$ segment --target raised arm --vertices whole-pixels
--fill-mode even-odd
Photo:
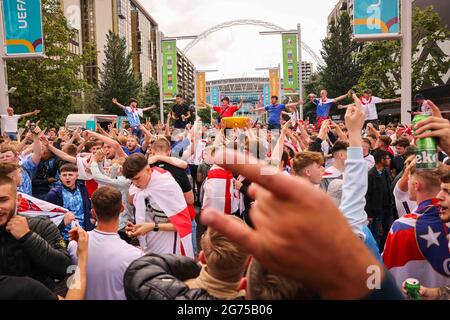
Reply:
[[[42,147],[41,142],[39,139],[40,129],[37,127],[33,132],[33,152],[32,159],[35,164],[39,164],[41,160],[42,152]]]
[[[42,137],[41,140],[43,144],[47,146],[50,151],[59,158],[65,161],[73,164],[77,164],[77,162],[76,157],[71,156],[64,152],[58,149],[48,142],[47,138],[46,137]]]
[[[170,120],[171,120],[169,116],[168,115],[165,127],[165,135],[168,136],[170,135]]]
[[[347,94],[341,96],[334,99],[335,104],[336,103],[349,97],[351,93],[353,96],[353,92],[351,89],[348,93],[347,91]]]
[[[125,152],[123,150],[121,146],[118,142],[111,138],[94,132],[87,130],[86,129],[87,134],[97,139],[98,140],[100,140],[114,148],[117,153],[118,156],[126,158],[127,156]]]
[[[289,109],[295,108],[301,104],[302,104],[300,101],[298,102],[286,104],[286,108]]]
[[[98,163],[102,161],[105,157],[105,156],[101,150],[94,155],[93,155],[91,159],[90,168],[92,176],[97,183],[114,187],[119,189],[124,187],[124,180],[122,180],[114,179],[106,175],[100,171],[99,165]]]
[[[348,150],[348,159],[345,164],[344,182],[342,188],[342,199],[340,209],[354,231],[361,239],[365,240],[365,235],[363,228],[367,220],[367,215],[365,211],[366,199],[365,197],[368,189],[368,181],[367,179],[368,169],[363,157],[361,132],[364,125],[365,114],[361,107],[357,101],[357,106],[350,107],[347,111],[345,118],[347,127],[349,131],[349,141],[350,147]]]
[[[255,106],[255,108],[251,109],[250,110],[251,113],[263,111],[266,111],[265,107],[259,107],[259,108]]]
[[[32,112],[26,113],[19,116],[19,120],[20,119],[31,116],[39,114],[42,111],[40,110],[35,110]]]
[[[112,103],[116,105],[122,109],[125,110],[126,108],[126,107],[118,102],[116,98],[113,98],[112,101]]]
[[[199,103],[211,109],[214,109],[214,106],[211,104],[204,102],[206,101],[202,101]]]
[[[332,129],[333,127],[336,131],[336,133],[339,139],[344,141],[348,141],[348,137],[347,136],[336,123],[332,122]]]
[[[271,165],[277,166],[279,165],[282,158],[283,153],[284,141],[288,131],[291,124],[291,121],[287,121],[285,125],[283,127],[281,131],[281,133],[278,140],[270,159],[271,163]]]
[[[142,109],[143,111],[144,112],[155,109],[158,107],[156,105],[152,105],[152,106]]]
[[[388,103],[401,102],[401,97],[397,98],[391,99],[381,99],[383,100],[379,103]]]
[[[187,162],[177,158],[168,156],[158,155],[154,155],[156,156],[151,156],[148,160],[148,161],[150,165],[157,162],[164,162],[184,170],[187,169],[188,165]]]
[[[238,109],[239,111],[243,106],[244,100],[246,99],[243,98],[242,97],[238,106],[237,105]]]

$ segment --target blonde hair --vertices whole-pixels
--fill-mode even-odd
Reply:
[[[293,170],[296,175],[301,175],[301,171],[307,167],[315,163],[322,165],[324,164],[324,159],[321,153],[315,152],[306,151],[296,155],[293,160]]]
[[[204,252],[207,265],[208,273],[217,279],[226,282],[238,282],[244,275],[248,260],[249,254],[233,243],[228,238],[214,230],[209,228],[202,237],[201,242],[201,247]],[[243,224],[245,223],[240,219],[234,216],[230,216],[229,219],[235,219]]]
[[[253,259],[247,274],[247,290],[249,298],[253,300],[308,300],[317,299],[318,295],[298,281],[284,277],[284,276],[270,272],[257,261]]]

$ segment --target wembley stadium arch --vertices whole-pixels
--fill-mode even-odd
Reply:
[[[288,30],[281,27],[272,23],[260,20],[246,19],[239,19],[226,22],[216,25],[203,32],[195,39],[188,43],[184,49],[182,50],[185,55],[197,44],[201,41],[206,38],[210,35],[221,30],[237,26],[258,26],[266,28],[274,31],[278,31],[283,32]],[[316,53],[314,51],[309,45],[302,41],[302,49],[309,54],[314,61],[320,66],[323,66],[324,63],[320,56]]]

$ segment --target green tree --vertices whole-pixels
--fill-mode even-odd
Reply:
[[[344,94],[356,85],[362,72],[360,64],[356,58],[356,54],[359,48],[358,44],[352,40],[352,24],[350,16],[346,13],[343,13],[338,20],[331,23],[330,30],[330,36],[326,38],[322,41],[323,48],[321,54],[326,66],[319,68],[321,82],[325,87],[321,89],[327,89],[329,96],[334,97]],[[319,90],[314,93],[318,94]]]
[[[437,44],[445,41],[450,38],[450,32],[447,27],[442,25],[439,14],[433,11],[432,6],[422,9],[415,7],[413,11],[413,41],[412,45],[413,57],[412,87],[415,92],[425,88],[437,85],[443,85],[442,77],[447,73],[450,68],[450,59]],[[359,55],[358,58],[364,66],[364,71],[359,81],[358,88],[372,88],[378,95],[387,96],[393,96],[401,87],[401,50],[399,41],[387,41],[383,42],[367,43]]]
[[[141,87],[140,81],[136,78],[131,66],[131,54],[127,50],[125,39],[109,30],[105,47],[105,61],[100,72],[101,80],[97,95],[97,101],[103,112],[111,114],[122,114],[121,110],[112,104],[112,98],[116,98],[120,103],[124,104],[128,102],[130,98],[138,98]]]
[[[66,116],[74,111],[74,97],[89,86],[80,76],[81,68],[87,58],[93,52],[86,52],[83,56],[71,52],[68,45],[70,39],[74,39],[77,31],[70,28],[61,9],[60,0],[43,0],[42,7],[45,50],[45,58],[28,60],[8,60],[7,65],[9,86],[19,88],[11,98],[11,105],[15,107],[18,114],[41,108],[40,118],[43,127],[57,126],[64,124]]]
[[[211,124],[211,110],[208,108],[202,108],[198,109],[198,116],[202,119],[203,123]],[[219,114],[217,112],[213,111],[213,119],[216,120],[217,120]],[[192,118],[195,119],[195,113]]]
[[[159,109],[160,101],[160,91],[159,86],[157,80],[151,79],[144,87],[140,100],[143,107],[155,105],[159,107],[148,112],[148,114],[152,123],[157,122],[160,118],[160,107]]]

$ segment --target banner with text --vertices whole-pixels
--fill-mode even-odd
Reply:
[[[283,70],[284,94],[298,94],[299,88],[299,79],[298,60],[298,56],[297,49],[298,51],[297,39],[297,35],[293,34],[285,34],[282,35],[283,47]]]
[[[168,41],[162,41],[163,68],[163,90],[165,99],[172,99],[176,96],[177,92],[177,51],[176,40],[172,40]]]
[[[197,72],[196,75],[196,83],[197,81],[196,87],[197,93],[196,91],[197,102],[200,108],[204,107],[202,103],[206,101],[206,73],[204,72]]]
[[[211,90],[211,104],[215,106],[219,106],[220,102],[220,97],[219,88],[217,87],[213,87]]]
[[[6,56],[16,56],[18,55],[27,57],[42,56],[44,55],[44,41],[42,25],[42,20],[41,1],[39,0],[28,1],[22,0],[7,0],[2,2],[3,7],[4,27],[5,32]]]
[[[397,34],[399,33],[399,0],[354,0],[354,33],[355,37],[362,36],[367,36],[380,35],[378,36]]]
[[[278,68],[274,68],[269,70],[270,91],[270,96],[279,96],[279,86],[280,82],[279,75],[279,70]]]
[[[270,84],[265,84],[263,87],[263,98],[264,106],[269,106],[271,101],[271,88]]]

